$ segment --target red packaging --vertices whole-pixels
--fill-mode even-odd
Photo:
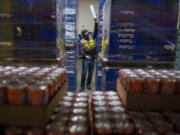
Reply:
[[[102,120],[104,121],[96,121],[94,124],[94,135],[111,135],[112,133],[112,127],[110,121],[106,121]]]
[[[101,91],[95,91],[92,93],[93,97],[96,96],[104,96],[104,93]]]
[[[111,107],[119,107],[123,104],[122,103],[121,101],[110,101],[109,103],[108,101],[108,106]]]
[[[24,84],[20,84],[16,83],[18,84],[9,84],[7,88],[7,95],[8,103],[11,105],[17,105],[21,106],[26,104],[26,85]]]
[[[72,117],[70,119],[71,123],[76,124],[88,125],[88,117],[85,115],[72,115]]]
[[[60,101],[59,107],[72,108],[73,107],[73,103],[68,101],[62,101],[61,103]]]
[[[37,106],[46,105],[48,102],[49,96],[48,87],[45,85],[41,85],[35,84],[28,87],[27,95],[28,97],[28,102],[30,105]]]
[[[52,115],[51,118],[53,122],[62,123],[67,124],[70,120],[70,115],[68,114],[64,114],[64,115],[61,113],[57,113],[59,114]]]
[[[78,92],[80,93],[76,94],[76,97],[89,97],[89,94],[85,92]]]
[[[149,132],[145,132],[141,135],[161,135],[157,132],[153,131],[147,131]]]
[[[64,116],[65,115],[70,115],[72,111],[72,108],[61,107],[57,107],[55,110],[56,114],[59,114]]]
[[[169,122],[173,123],[171,124],[176,124],[177,121],[180,120],[180,114],[179,113],[169,112],[168,112],[167,116],[166,116]]]
[[[170,132],[168,133],[164,135],[180,135],[180,133],[172,132]]]
[[[107,113],[95,113],[94,115],[93,113],[93,118],[95,122],[101,120],[99,121],[105,120],[105,121],[110,119],[110,115]]]
[[[88,110],[86,109],[78,108],[74,108],[72,111],[73,114],[76,115],[88,115]]]
[[[74,108],[83,108],[88,109],[88,103],[86,102],[75,102],[74,104]]]
[[[180,120],[177,120],[175,127],[177,132],[180,133]]]
[[[94,101],[93,103],[93,107],[95,107],[106,106],[107,105],[105,101]]]
[[[132,135],[134,131],[134,125],[131,123],[127,121],[117,121],[116,124],[116,135]]]
[[[104,95],[109,96],[116,96],[118,94],[114,91],[108,91],[104,93],[106,94]]]
[[[129,116],[131,121],[133,121],[135,123],[140,120],[141,121],[146,121],[146,117],[144,113],[140,112],[130,112]]]
[[[155,130],[161,134],[165,134],[169,132],[173,131],[173,127],[172,124],[169,123],[165,121],[159,121],[155,123],[154,122],[154,126]]]
[[[64,102],[73,102],[74,98],[75,97],[69,96],[64,96],[62,100]]]
[[[45,82],[46,85],[47,83],[49,94],[49,98],[52,98],[54,95],[55,91],[54,87],[54,83],[52,79],[46,79]]]
[[[145,132],[149,131],[153,131],[153,125],[147,121],[143,121],[139,120],[140,121],[136,121],[135,126],[136,130],[139,134],[143,134]]]
[[[129,120],[129,115],[125,113],[120,112],[122,113],[118,113],[111,115],[110,114],[110,119],[112,123],[116,122],[117,121],[125,121]]]
[[[23,135],[24,131],[23,129],[14,127],[9,127],[7,128],[6,128],[4,132],[5,132],[5,135]]]
[[[88,103],[88,98],[86,97],[76,97],[75,100],[77,102],[84,102]]]
[[[152,77],[147,77],[149,78],[145,78],[145,84],[144,82],[145,89],[145,93],[150,94],[158,94],[159,92],[159,88],[160,84],[159,79],[156,79]]]
[[[92,99],[93,102],[98,101],[105,101],[105,96],[93,96]]]
[[[67,126],[65,124],[61,123],[51,123],[47,126],[46,131],[46,135],[63,135],[67,134]]]
[[[120,100],[119,96],[107,96],[107,100],[110,102],[111,101],[120,101]]]
[[[109,112],[114,115],[115,114],[125,112],[125,108],[120,106],[114,106],[116,107],[112,107],[108,109]]]
[[[108,111],[106,106],[100,106],[98,107],[94,107],[93,110],[94,113],[106,113]]]
[[[158,121],[162,121],[166,119],[159,113],[157,112],[147,112],[147,118],[150,122],[155,123]]]
[[[178,76],[174,79],[176,79],[176,84],[175,93],[180,95],[180,76]]]
[[[75,94],[71,92],[67,92],[65,96],[69,96],[74,97],[75,95]]]
[[[8,103],[7,102],[7,98],[6,93],[7,95],[6,91],[6,87],[8,86],[4,85],[6,84],[0,83],[0,105]]]
[[[36,128],[29,128],[31,129],[27,129],[25,133],[25,135],[44,135],[45,131],[44,133],[44,130]]]
[[[73,124],[69,126],[68,133],[70,135],[88,135],[88,129],[86,125],[78,124]]]
[[[169,78],[166,76],[161,76],[160,83],[160,87],[161,85],[160,89],[160,93],[162,94],[173,95],[175,92],[176,80],[171,78]]]
[[[127,89],[126,87],[127,92],[138,94],[138,93],[142,93],[143,87],[143,80],[137,76],[131,76],[127,78]]]

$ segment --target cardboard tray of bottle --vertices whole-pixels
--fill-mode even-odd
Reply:
[[[156,94],[158,95],[141,94],[137,94],[129,93],[125,90],[121,84],[119,79],[117,79],[117,91],[119,94],[123,102],[127,109],[132,110],[141,110],[158,111],[166,111],[170,110],[175,111],[179,111],[180,109],[180,95],[164,95]]]
[[[33,127],[42,128],[46,126],[46,125],[49,121],[51,116],[54,111],[54,110],[61,100],[65,94],[67,90],[68,84],[68,79],[66,79],[66,80],[62,86],[57,92],[47,106],[43,106],[37,107],[27,105],[25,106],[20,107],[5,105],[1,105],[0,108],[0,125],[14,126],[29,127]]]

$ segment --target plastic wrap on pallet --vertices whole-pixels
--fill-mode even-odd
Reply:
[[[73,0],[69,1],[68,0],[64,0],[63,7],[63,16],[62,23],[64,30],[63,28],[64,37],[64,41],[66,46],[70,45],[75,43],[77,38],[77,28],[76,30],[77,24],[77,16],[78,12],[77,8],[78,6],[78,2],[77,0]]]
[[[102,70],[103,74],[102,75],[102,82],[101,87],[103,91],[112,91],[110,90],[115,91],[116,91],[116,81],[119,76],[118,71],[118,69],[104,68]]]
[[[103,36],[106,38],[103,40],[108,41],[108,46],[106,51],[105,56],[109,60],[143,60],[174,61],[175,57],[177,33],[178,8],[178,0],[172,0],[171,2],[167,0],[154,1],[140,0],[134,0],[130,1],[124,0],[118,1],[120,0],[107,0],[104,5],[103,16],[104,20],[103,21]],[[129,53],[124,54],[125,51],[128,51]]]
[[[10,0],[0,0],[0,30],[1,28],[0,35],[0,48],[12,46],[12,50],[13,58],[19,58],[24,59],[22,58],[44,59],[56,59],[63,55],[63,45],[61,31],[62,26],[59,23],[61,11],[60,0],[18,0],[14,1]],[[57,42],[57,38],[62,40]]]
[[[102,31],[103,17],[103,9],[104,3],[107,1],[105,0],[99,0],[99,15],[98,22],[99,20],[98,27],[98,35],[97,42],[100,46],[101,44],[101,43],[102,37],[101,39],[102,35]]]
[[[74,49],[69,49],[71,50],[66,50],[66,56],[67,54],[66,61],[64,64],[64,68],[66,68],[67,72],[67,76],[69,80],[68,89],[69,91],[73,91],[73,93],[76,89],[76,80],[77,82],[76,77],[76,55],[75,57],[76,53]]]
[[[98,27],[98,33],[97,42],[98,46],[101,46],[102,40],[102,31],[103,17],[103,10],[104,2],[105,4],[106,0],[99,0],[99,17],[98,22],[99,20]],[[96,90],[101,90],[102,73],[102,67],[100,62],[97,62],[96,67],[96,75],[95,80],[96,78],[96,85],[95,83],[96,87]],[[99,49],[99,47],[97,48]],[[101,50],[97,50],[99,51]]]
[[[96,78],[95,76],[96,81],[95,82],[96,90],[101,90],[101,86],[102,74],[102,66],[100,62],[98,60],[96,63]]]

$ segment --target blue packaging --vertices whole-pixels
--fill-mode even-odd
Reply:
[[[170,61],[175,58],[175,50],[169,49],[167,48],[175,48],[176,44],[177,34],[178,7],[178,0],[170,0],[172,1],[164,0],[156,0],[158,1],[150,0],[134,0],[130,1],[124,0],[107,0],[104,5],[103,18],[104,18],[103,23],[102,35],[109,41],[108,48],[106,52],[105,57],[111,60],[152,60],[152,61],[156,60],[163,61],[165,60]],[[163,58],[166,54],[167,58]],[[123,53],[127,51],[127,54]]]

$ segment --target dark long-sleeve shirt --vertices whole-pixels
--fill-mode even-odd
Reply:
[[[86,58],[84,57],[88,55],[91,56],[92,60],[93,58],[94,60],[97,54],[95,46],[93,49],[87,50],[86,49],[82,44],[81,47],[81,53],[83,56],[83,58]],[[96,37],[98,32],[98,23],[95,23],[94,32],[92,38],[95,40]],[[85,40],[87,40],[86,38]],[[89,42],[89,41],[88,40],[88,42]]]

